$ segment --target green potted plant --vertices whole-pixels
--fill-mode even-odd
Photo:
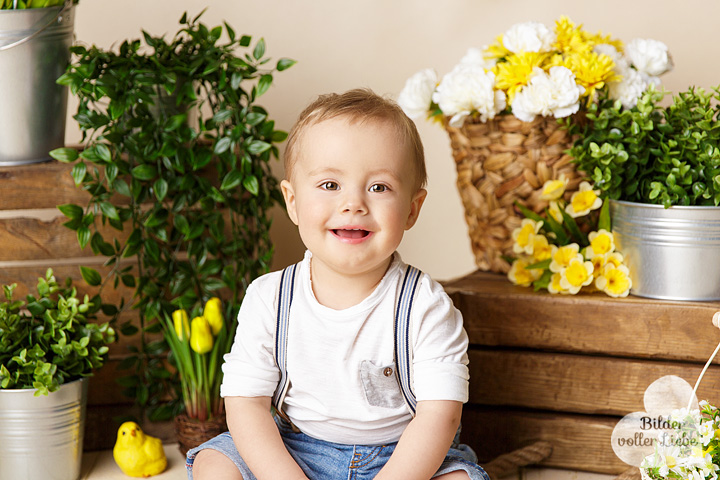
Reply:
[[[274,72],[287,69],[296,62],[284,58],[271,65],[265,55],[266,46],[263,38],[253,43],[250,36],[238,36],[228,24],[211,28],[185,14],[180,20],[180,30],[170,40],[143,31],[143,39],[127,40],[115,51],[79,46],[73,47],[75,60],[58,82],[69,87],[80,103],[75,117],[83,133],[84,148],[81,152],[65,148],[52,152],[54,159],[75,164],[71,172],[77,186],[90,193],[87,205],[62,205],[58,207],[68,218],[66,225],[76,231],[80,245],[108,258],[109,271],[104,278],[95,269],[87,269],[85,279],[92,284],[123,284],[135,291],[133,306],[139,312],[139,322],[121,324],[120,333],[140,335],[137,348],[121,366],[132,371],[121,381],[126,393],[146,409],[152,420],[169,419],[183,410],[182,393],[176,372],[167,370],[167,345],[161,335],[163,318],[177,309],[194,310],[214,296],[223,299],[225,318],[232,318],[249,282],[269,269],[272,253],[269,231],[271,223],[270,210],[281,198],[270,163],[278,154],[277,144],[288,135],[276,128],[267,111],[256,102],[272,85]],[[99,228],[108,224],[117,231],[115,238],[105,238]]]
[[[99,295],[92,298],[85,294],[81,299],[69,280],[63,285],[59,285],[49,268],[44,278],[38,278],[37,295],[28,295],[25,301],[13,299],[14,284],[3,288],[4,300],[0,304],[0,422],[0,446],[13,452],[0,462],[0,478],[58,478],[58,472],[69,480],[78,478],[82,451],[87,385],[86,378],[103,365],[107,358],[109,344],[115,341],[115,333],[109,322],[99,324],[96,320],[101,309],[114,314],[114,307],[101,305]]]
[[[602,196],[611,199],[611,216],[619,247],[625,255],[631,274],[634,294],[656,298],[684,300],[720,300],[720,209],[720,113],[718,88],[712,94],[701,88],[692,87],[674,97],[670,105],[663,107],[660,103],[665,94],[652,89],[646,92],[631,109],[618,102],[605,99],[588,109],[586,125],[576,130],[580,136],[570,151],[580,170],[586,172]]]
[[[75,0],[0,0],[0,106],[0,166],[25,164],[50,160],[49,151],[64,145],[67,104],[67,89],[54,81],[63,73],[70,60],[69,49],[73,41]]]

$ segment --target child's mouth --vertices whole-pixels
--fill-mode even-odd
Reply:
[[[344,239],[355,240],[362,239],[370,235],[369,231],[361,229],[333,229],[332,231],[334,235],[340,238]]]

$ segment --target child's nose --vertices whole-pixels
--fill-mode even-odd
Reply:
[[[354,214],[357,213],[362,214],[367,213],[367,206],[364,198],[361,192],[346,192],[346,194],[343,198],[341,205],[341,211],[344,213],[350,213]]]

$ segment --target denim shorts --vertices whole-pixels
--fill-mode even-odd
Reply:
[[[389,459],[395,448],[396,443],[374,446],[346,445],[322,441],[293,430],[288,423],[276,417],[278,428],[288,451],[310,480],[372,480]],[[474,452],[467,446],[454,443],[441,466],[432,478],[455,471],[465,471],[472,480],[491,480],[484,470],[476,464],[477,458]],[[186,465],[189,480],[192,480],[192,465],[195,457],[202,449],[212,449],[223,453],[236,465],[244,480],[257,480],[240,456],[228,431],[187,452]]]

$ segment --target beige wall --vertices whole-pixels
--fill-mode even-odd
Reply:
[[[470,46],[482,47],[517,21],[540,21],[549,26],[563,13],[592,31],[601,30],[627,42],[635,37],[654,38],[666,42],[674,58],[675,70],[663,77],[666,88],[676,92],[692,84],[709,87],[720,83],[720,47],[715,30],[716,21],[720,16],[720,2],[716,0],[601,0],[356,0],[204,0],[81,0],[76,17],[77,41],[107,48],[128,38],[140,38],[140,28],[155,34],[167,33],[170,37],[177,29],[177,22],[185,10],[194,15],[207,6],[203,20],[210,27],[226,19],[237,32],[266,38],[268,55],[274,58],[289,57],[299,61],[296,66],[276,76],[275,84],[260,103],[268,109],[281,129],[289,129],[301,108],[318,94],[363,86],[382,94],[397,95],[408,76],[422,68],[433,67],[442,75],[451,69]],[[400,251],[405,259],[439,279],[449,279],[475,270],[458,193],[454,190],[455,172],[446,135],[440,127],[421,122],[419,129],[425,143],[430,181],[428,198],[419,222],[406,236]],[[278,209],[273,235],[276,243],[276,263],[278,267],[300,258],[303,248],[293,226]],[[68,143],[78,142],[80,137],[74,121],[69,120]]]

